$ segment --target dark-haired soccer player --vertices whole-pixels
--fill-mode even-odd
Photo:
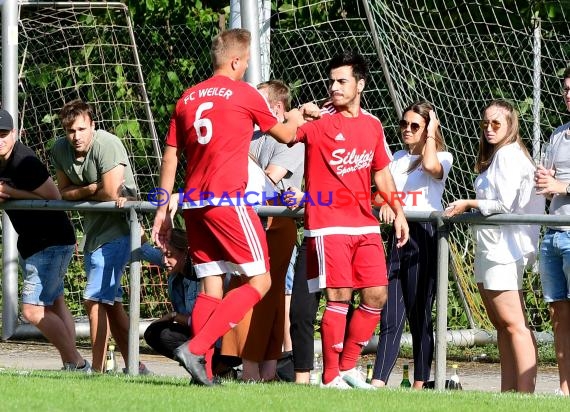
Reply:
[[[387,279],[385,260],[379,225],[372,213],[370,194],[370,178],[371,172],[378,191],[390,202],[395,215],[394,228],[401,247],[408,239],[408,227],[400,202],[392,202],[391,195],[397,191],[388,165],[392,156],[386,144],[381,121],[359,106],[368,73],[368,65],[363,56],[348,51],[333,57],[329,64],[329,91],[331,102],[336,112],[305,124],[298,129],[295,138],[281,141],[285,143],[304,142],[306,150],[305,177],[305,191],[315,200],[320,193],[340,193],[353,195],[349,202],[344,195],[342,201],[323,202],[306,202],[305,207],[305,236],[309,238],[307,246],[307,274],[310,290],[325,289],[327,303],[321,324],[324,368],[322,386],[343,389],[351,387],[370,388],[355,367],[362,348],[371,337],[379,321],[381,309],[385,303]],[[346,317],[353,289],[360,290],[360,303],[353,315],[345,337]]]

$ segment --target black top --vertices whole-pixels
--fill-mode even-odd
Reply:
[[[75,244],[75,236],[74,229],[65,211],[29,210],[6,210],[11,222],[19,236],[17,246],[20,255],[24,259],[50,246]],[[18,141],[14,146],[13,150],[5,166],[0,169],[0,180],[5,181],[13,187],[21,190],[32,191],[38,188],[50,177],[46,166],[41,162],[30,148]]]

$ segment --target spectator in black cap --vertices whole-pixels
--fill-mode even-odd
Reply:
[[[64,211],[51,211],[43,210],[5,210],[19,236],[17,244],[23,276],[22,301],[22,313],[25,319],[38,328],[60,353],[64,370],[91,372],[91,365],[79,354],[75,342],[76,338],[74,320],[64,300],[64,285],[63,280],[74,251],[75,241],[75,233],[72,225]],[[0,202],[10,199],[33,199],[60,200],[60,194],[45,165],[40,161],[32,150],[17,140],[12,117],[6,110],[0,110]]]

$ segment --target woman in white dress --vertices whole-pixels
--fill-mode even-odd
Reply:
[[[480,225],[473,226],[475,245],[474,274],[477,284],[490,320],[496,329],[501,363],[501,391],[534,392],[537,370],[537,350],[535,338],[528,324],[522,291],[522,284],[525,268],[533,263],[536,256],[539,233],[539,225]],[[494,100],[483,110],[478,157],[475,168],[479,174],[474,183],[476,198],[457,200],[450,204],[444,214],[452,216],[477,208],[485,216],[498,213],[527,214],[544,213],[544,198],[536,194],[534,183],[535,166],[520,137],[518,113],[510,103],[502,100]]]

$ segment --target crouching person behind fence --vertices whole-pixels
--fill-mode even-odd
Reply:
[[[188,245],[186,231],[175,227],[171,233],[171,237],[164,252],[150,245],[144,236],[141,248],[143,259],[165,268],[170,272],[168,278],[168,293],[173,310],[150,324],[145,331],[144,338],[148,345],[163,356],[173,359],[175,349],[191,338],[190,328],[191,314],[200,289],[200,284],[193,269],[191,260],[188,254]],[[209,375],[217,376],[225,374],[231,368],[240,364],[241,360],[237,358],[223,356],[219,355],[219,348],[215,348],[211,365],[206,365]]]
[[[168,293],[174,311],[166,314],[149,325],[144,334],[145,341],[158,353],[174,360],[174,350],[190,338],[190,330],[189,326],[190,316],[199,291],[200,285],[193,271],[187,251],[187,240],[185,230],[174,228],[165,252],[146,243],[142,245],[143,258],[164,267],[170,272],[168,278]]]
[[[64,300],[64,278],[74,250],[75,236],[73,227],[64,211],[51,211],[43,210],[6,210],[15,231],[19,234],[17,245],[23,274],[22,311],[24,318],[38,328],[41,332],[59,351],[65,370],[91,371],[90,365],[78,352],[75,341],[76,337],[74,320]],[[10,199],[60,200],[60,194],[46,167],[27,146],[16,140],[16,135],[11,115],[5,110],[0,110],[0,202]]]

